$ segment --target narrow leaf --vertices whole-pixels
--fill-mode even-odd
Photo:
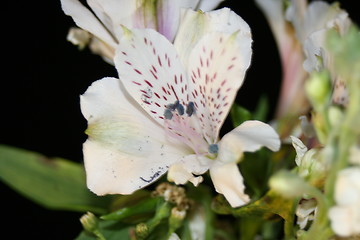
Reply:
[[[95,213],[105,213],[110,202],[111,197],[99,197],[90,192],[86,186],[84,169],[82,165],[71,161],[59,158],[50,159],[38,153],[3,145],[0,145],[0,180],[4,182],[21,194],[35,202],[47,208],[62,210],[81,211],[91,211]]]

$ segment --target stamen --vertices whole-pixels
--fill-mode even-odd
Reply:
[[[173,114],[170,109],[165,109],[164,114],[165,119],[171,120],[173,116]]]
[[[170,110],[170,111],[174,111],[179,103],[179,101],[177,101],[173,104],[170,104],[166,105],[166,108]]]
[[[176,108],[178,113],[180,116],[184,114],[184,109],[183,105],[179,104],[177,104]]]
[[[210,144],[208,149],[209,153],[213,154],[217,154],[219,149],[218,145],[216,144]]]
[[[195,111],[195,107],[193,102],[189,102],[186,109],[186,112],[189,117],[192,116],[192,115]]]

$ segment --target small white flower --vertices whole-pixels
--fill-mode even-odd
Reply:
[[[250,64],[252,39],[249,27],[242,19],[227,8],[207,13],[186,10],[183,15],[195,20],[191,22],[185,19],[179,29],[178,37],[174,46],[163,36],[151,29],[126,29],[116,52],[115,62],[121,81],[114,78],[106,78],[93,83],[81,98],[82,113],[88,121],[88,138],[83,147],[88,187],[98,195],[115,193],[120,194],[129,194],[150,184],[168,171],[168,178],[179,185],[189,181],[196,185],[202,181],[201,175],[209,169],[216,191],[223,194],[234,208],[248,203],[249,198],[244,192],[245,187],[237,164],[244,152],[253,152],[264,146],[276,151],[280,146],[280,141],[276,132],[267,124],[257,121],[248,121],[226,134],[219,142],[219,132],[244,78],[245,73]]]
[[[332,97],[334,102],[340,105],[346,105],[348,102],[348,92],[344,82],[335,72],[333,64],[333,59],[327,47],[326,38],[329,30],[334,29],[336,30],[342,35],[347,32],[351,22],[346,11],[340,9],[338,3],[331,4],[321,1],[315,1],[308,4],[305,0],[295,1],[297,0],[292,0],[292,3],[287,11],[287,17],[292,23],[295,28],[298,40],[302,43],[303,49],[305,56],[305,60],[303,64],[304,68],[307,72],[318,71],[325,69],[329,70],[331,72],[334,88],[334,92]]]
[[[297,207],[296,211],[297,219],[297,224],[299,225],[300,229],[304,229],[307,225],[309,221],[313,221],[314,220],[316,215],[317,203],[315,199],[302,199]]]
[[[75,22],[79,27],[93,35],[90,44],[90,49],[95,53],[100,55],[108,62],[113,64],[113,59],[115,52],[115,48],[122,36],[122,25],[128,28],[148,28],[155,29],[171,41],[173,41],[177,32],[180,21],[182,8],[198,9],[204,11],[209,11],[215,8],[222,0],[160,0],[155,2],[151,0],[86,0],[91,10],[86,7],[78,0],[61,0],[62,8],[65,13],[73,18]],[[80,42],[84,39],[80,38],[75,42]],[[71,41],[74,42],[74,37]]]
[[[338,173],[337,180],[335,186],[335,199],[336,205],[332,207],[329,211],[329,217],[331,221],[331,226],[334,232],[338,235],[344,237],[360,234],[360,167],[351,167],[342,170]]]

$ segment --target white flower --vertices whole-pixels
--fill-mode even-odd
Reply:
[[[244,152],[253,152],[264,146],[276,151],[280,146],[280,141],[276,132],[267,124],[257,121],[247,121],[227,134],[219,141],[219,131],[229,111],[238,90],[242,84],[245,73],[249,66],[252,52],[251,47],[252,40],[249,27],[245,21],[227,8],[207,13],[186,10],[183,15],[194,20],[190,22],[185,18],[179,29],[178,37],[174,46],[162,35],[151,29],[140,29],[126,30],[116,51],[115,62],[121,81],[114,78],[105,78],[93,83],[81,98],[82,113],[88,121],[88,138],[83,147],[88,188],[99,195],[115,193],[120,194],[129,194],[150,184],[168,171],[168,179],[178,184],[183,184],[189,181],[196,185],[203,181],[200,175],[209,170],[216,191],[224,195],[234,208],[248,203],[249,198],[244,192],[245,187],[237,164]]]
[[[330,70],[334,84],[334,92],[332,97],[334,102],[341,105],[346,105],[348,101],[348,92],[344,82],[335,72],[333,64],[333,56],[329,53],[326,42],[326,38],[329,30],[334,29],[342,35],[347,32],[348,29],[351,24],[351,20],[348,18],[348,14],[344,10],[340,9],[337,3],[331,4],[321,1],[310,2],[309,6],[305,0],[292,0],[292,3],[287,11],[288,20],[291,21],[295,28],[298,40],[302,43],[305,56],[305,60],[303,64],[304,68],[307,72],[318,71],[325,69]]]
[[[288,114],[292,115],[304,114],[302,113],[308,109],[308,104],[305,93],[302,87],[307,75],[302,66],[302,63],[304,59],[301,44],[296,37],[294,27],[287,20],[285,14],[285,1],[281,0],[255,0],[259,7],[263,12],[268,21],[276,41],[280,56],[282,67],[282,86],[280,92],[280,96],[276,112],[277,117],[282,117]]]
[[[329,217],[331,221],[331,226],[334,232],[338,235],[344,237],[360,234],[360,167],[352,167],[341,170],[338,174],[337,179],[335,186],[335,199],[336,205],[332,207],[329,211]]]
[[[86,0],[91,10],[86,7],[78,0],[61,0],[62,8],[67,15],[71,16],[77,25],[84,30],[90,33],[94,36],[90,44],[90,49],[95,53],[101,56],[110,63],[113,63],[113,59],[115,52],[116,45],[122,37],[122,32],[121,25],[130,28],[151,28],[156,30],[165,36],[172,42],[174,39],[179,25],[182,8],[200,9],[203,11],[209,11],[215,8],[222,0],[160,0],[155,2],[151,0]],[[74,42],[82,42],[82,38]]]
[[[317,203],[315,199],[302,199],[297,207],[296,211],[297,219],[297,224],[299,225],[300,229],[304,229],[307,225],[309,221],[313,221],[315,218],[316,217]]]

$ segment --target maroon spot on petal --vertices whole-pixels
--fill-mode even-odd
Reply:
[[[167,100],[167,98],[163,95],[164,100],[168,101]]]
[[[157,69],[152,65],[152,69],[153,69],[155,73],[157,73]]]
[[[159,93],[158,95],[155,91],[154,94],[157,98],[161,99],[160,98]],[[156,103],[155,103],[156,105],[158,104]],[[160,108],[160,105],[159,106]]]
[[[175,91],[173,86],[171,84],[171,89],[173,92],[177,100],[179,99]]]
[[[213,57],[213,50],[211,50],[210,53],[210,59],[214,58]]]
[[[148,86],[153,87],[153,86],[149,81],[145,80],[144,81]]]
[[[237,59],[236,55],[235,57],[234,57],[230,60],[233,61]]]
[[[142,75],[141,71],[139,71],[139,70],[134,68],[134,71],[140,75]]]
[[[158,78],[156,74],[150,69],[150,71],[153,76],[157,81],[158,79]]]
[[[157,107],[161,107],[162,106],[158,103],[156,102],[154,103]],[[159,98],[160,98],[160,97],[159,96]]]
[[[163,116],[159,116],[160,119],[164,119],[164,117]]]
[[[127,53],[123,51],[122,50],[122,54],[126,56],[127,56]]]
[[[157,114],[157,112],[152,110],[150,112],[154,114]]]
[[[124,62],[128,65],[132,65],[130,62],[126,61]]]
[[[231,89],[231,88],[229,88],[225,90],[227,91],[225,92],[229,92]]]
[[[160,56],[158,56],[158,62],[160,66],[162,66],[162,62],[161,61]]]
[[[201,78],[201,73],[200,68],[197,68],[198,77]]]
[[[203,67],[203,62],[201,56],[199,60],[200,60],[200,66]]]
[[[181,73],[180,75],[180,83],[184,82],[183,81],[183,77]],[[185,88],[186,90],[186,86],[185,84]]]
[[[212,79],[216,79],[217,75],[217,73],[216,71],[213,75]]]
[[[222,88],[225,84],[226,82],[226,79],[224,79],[221,83]]]
[[[132,81],[133,83],[139,86],[141,86],[141,83],[134,81]]]
[[[172,67],[171,66],[170,58],[168,58],[167,63],[168,63],[168,67]]]
[[[156,54],[156,50],[153,46],[152,51],[155,56]]]
[[[147,46],[148,43],[147,40],[148,39],[144,37],[144,42]]]
[[[196,83],[194,82],[196,82],[194,77],[192,76],[191,75],[191,79],[194,84]]]
[[[233,64],[231,65],[227,68],[227,70],[231,70],[234,66]]]
[[[174,80],[175,84],[178,84],[177,80],[177,76],[175,74],[174,76]]]
[[[162,89],[165,94],[167,94],[167,92],[165,88],[163,86]]]

